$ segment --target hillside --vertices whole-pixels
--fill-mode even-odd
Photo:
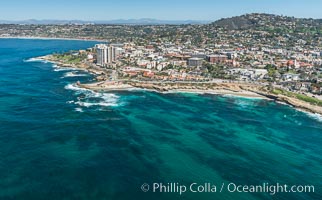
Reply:
[[[255,29],[262,29],[266,30],[271,28],[292,29],[290,30],[309,28],[313,28],[322,29],[322,19],[313,19],[297,18],[277,15],[269,14],[254,13],[250,14],[228,18],[221,19],[212,23],[212,25],[225,28],[231,30]]]

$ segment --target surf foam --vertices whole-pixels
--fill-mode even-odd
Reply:
[[[80,74],[72,72],[68,72],[64,74],[62,78],[75,77],[84,77],[89,75],[86,74]]]
[[[84,107],[89,107],[98,106],[105,107],[118,106],[120,105],[119,101],[119,97],[117,95],[109,93],[102,93],[83,88],[81,88],[74,84],[69,84],[65,86],[65,89],[74,91],[77,96],[77,101],[69,101],[66,103],[70,103]]]

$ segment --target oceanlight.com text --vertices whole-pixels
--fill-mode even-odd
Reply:
[[[244,185],[232,183],[223,183],[219,184],[207,183],[193,183],[189,184],[169,183],[151,183],[153,184],[144,183],[141,187],[142,192],[165,193],[176,193],[180,195],[188,192],[195,193],[220,193],[224,192],[235,193],[268,193],[271,195],[275,195],[278,193],[315,193],[315,187],[312,185],[292,185],[282,184],[278,183],[274,184],[265,183],[257,185]]]

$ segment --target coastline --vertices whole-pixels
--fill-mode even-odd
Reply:
[[[179,83],[159,83],[159,84],[148,82],[140,82],[128,80],[124,81],[120,80],[121,81],[102,81],[88,84],[84,84],[77,82],[77,86],[83,88],[96,91],[119,91],[144,90],[157,92],[162,93],[195,93],[202,94],[229,95],[238,97],[249,98],[256,98],[270,100],[289,105],[301,111],[322,115],[322,107],[311,104],[307,102],[280,94],[276,95],[264,89],[262,85],[257,85],[246,83],[245,84],[239,83],[212,83],[210,88],[203,83],[192,85],[186,85]],[[52,58],[51,55],[48,55],[35,58],[38,59],[48,61],[53,63],[60,67],[73,68],[87,71],[87,72],[95,75],[97,80],[100,80],[99,76],[105,73],[97,69],[93,69],[85,65],[67,64]]]
[[[253,91],[249,91],[245,90],[236,92],[226,89],[212,89],[208,90],[198,89],[177,89],[161,90],[157,88],[141,87],[135,87],[129,84],[123,84],[117,83],[117,85],[113,85],[109,82],[110,83],[98,82],[100,83],[83,84],[77,83],[77,86],[83,88],[100,92],[115,91],[121,91],[142,90],[151,91],[161,93],[182,93],[205,94],[210,94],[226,96],[232,96],[245,98],[260,99],[275,101],[278,103],[281,103],[285,105],[288,105],[296,109],[304,112],[308,112],[312,114],[317,114],[322,115],[322,107],[317,106],[292,98],[281,95],[274,96],[270,94],[266,94]]]
[[[79,41],[92,41],[97,42],[95,41],[100,42],[108,42],[105,40],[94,39],[78,38],[64,38],[56,37],[58,38],[54,37],[29,37],[23,36],[25,37],[19,36],[0,36],[0,39],[17,39],[34,40],[62,40]]]
[[[168,92],[171,93],[189,93],[206,94],[210,94],[226,96],[233,96],[246,98],[259,99],[264,99],[269,100],[269,98],[264,97],[266,96],[259,95],[255,93],[246,91],[238,92],[232,92],[228,90],[207,90],[189,89],[180,89],[176,90],[172,90]]]
[[[40,56],[33,59],[40,60],[53,63],[53,64],[57,65],[58,68],[68,68],[80,70],[87,72],[96,76],[102,75],[102,72],[90,68],[86,65],[85,64],[81,65],[77,65],[73,64],[65,63],[58,60],[53,59],[50,55],[45,55],[47,56]],[[99,77],[95,77],[97,78]]]
[[[257,94],[253,92],[247,91],[243,91],[235,92],[223,89],[212,89],[208,90],[198,89],[175,89],[161,90],[157,88],[153,87],[138,87],[138,85],[134,86],[131,84],[127,84],[116,82],[102,81],[100,82],[99,82],[87,84],[76,83],[76,85],[82,88],[83,88],[96,91],[122,91],[141,90],[152,91],[160,93],[185,93],[204,94],[225,95],[248,98],[252,98],[265,99],[269,100],[270,99],[262,95]]]

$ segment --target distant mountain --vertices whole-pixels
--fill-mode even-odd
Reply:
[[[28,20],[15,21],[5,20],[0,20],[0,24],[29,24],[27,25],[34,24],[76,24],[81,23],[79,24],[86,23],[80,20],[69,20],[71,21],[65,20],[42,20],[30,19]]]
[[[210,21],[186,20],[162,20],[146,18],[141,18],[143,19],[126,19],[128,20],[121,19],[105,21],[97,21],[94,23],[107,24],[145,24],[143,25],[150,24],[189,24],[205,24],[210,23]]]
[[[35,24],[37,25],[52,24],[56,25],[61,24],[104,24],[127,25],[161,25],[165,24],[169,25],[190,24],[210,24],[214,26],[223,27],[227,29],[233,30],[248,29],[252,28],[254,29],[258,28],[277,27],[280,25],[293,24],[296,26],[308,25],[309,27],[315,26],[319,28],[322,26],[322,19],[310,19],[290,17],[278,15],[271,14],[257,13],[252,13],[228,18],[224,18],[211,23],[211,21],[201,20],[161,20],[149,18],[135,19],[126,19],[104,20],[95,20],[91,21],[79,20],[39,20],[33,19],[18,21],[0,20],[0,24],[28,24],[26,25]]]
[[[312,26],[321,27],[322,23],[322,19],[315,19],[297,18],[278,15],[270,14],[256,13],[252,13],[254,14],[247,14],[245,15],[228,18],[221,19],[216,21],[212,23],[212,25],[226,28],[231,30],[250,29],[273,27],[277,27],[280,25],[298,26],[307,25]]]
[[[0,20],[0,24],[29,24],[27,25],[33,24],[37,24],[41,25],[48,24],[100,24],[112,24],[143,25],[150,25],[171,24],[205,24],[210,23],[210,21],[194,20],[162,20],[146,18],[141,18],[143,19],[126,19],[106,20],[89,21],[77,20],[39,20],[33,19],[18,21]]]

